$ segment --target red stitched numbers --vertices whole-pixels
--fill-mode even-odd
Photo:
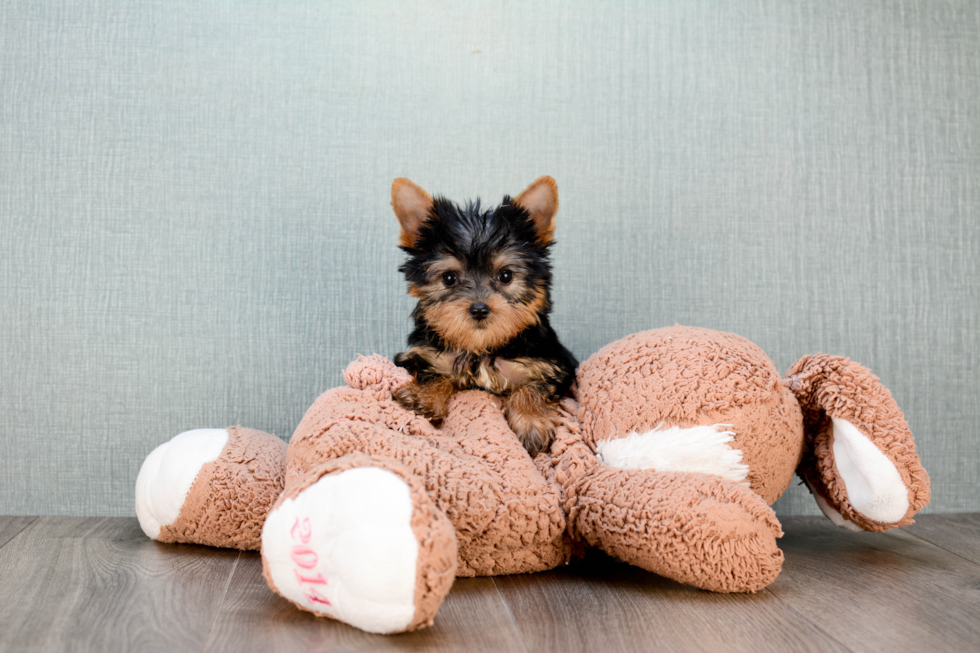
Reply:
[[[297,518],[291,530],[291,538],[298,543],[293,546],[291,552],[291,558],[295,565],[304,570],[310,570],[316,567],[318,560],[316,552],[307,546],[311,537],[311,527],[309,518]],[[314,575],[305,574],[298,569],[293,569],[300,586],[307,585],[313,585],[304,589],[304,594],[310,602],[323,605],[330,606],[330,601],[318,593],[316,585],[328,585],[327,580],[319,573]]]

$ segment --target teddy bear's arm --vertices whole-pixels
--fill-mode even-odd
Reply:
[[[604,465],[594,471],[580,489],[573,526],[577,536],[589,544],[634,565],[681,582],[717,592],[755,592],[769,585],[780,573],[783,557],[775,542],[783,534],[774,513],[754,491],[709,474],[647,470],[627,470]]]
[[[543,475],[561,486],[573,548],[594,546],[622,560],[661,575],[709,590],[726,592],[757,591],[771,583],[779,573],[783,558],[775,540],[783,534],[774,514],[759,495],[740,484],[709,474],[686,472],[661,472],[651,469],[624,469],[601,463],[576,417],[580,409],[573,399],[564,400],[559,413],[560,423],[550,454],[539,454],[534,461]],[[726,556],[718,556],[718,550],[726,550]]]
[[[143,463],[136,482],[136,511],[142,528],[149,537],[167,543],[192,543],[246,550],[258,549],[261,530],[267,513],[283,489],[287,444],[274,435],[238,426],[225,429],[200,429],[179,434],[153,451]]]

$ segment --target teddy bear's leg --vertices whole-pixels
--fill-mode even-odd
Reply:
[[[283,490],[287,444],[277,437],[263,432],[236,426],[225,429],[200,429],[181,433],[149,454],[141,467],[136,484],[136,511],[141,527],[150,538],[165,542],[193,543],[247,550],[258,548],[262,524],[269,509]]]
[[[394,460],[422,481],[436,506],[450,518],[457,532],[459,576],[512,574],[553,568],[567,560],[566,523],[559,488],[542,476],[506,422],[499,399],[483,391],[465,391],[454,394],[441,429],[435,429],[427,420],[399,406],[381,384],[391,381],[392,370],[404,371],[377,357],[353,362],[345,374],[351,387],[327,391],[312,405],[293,434],[287,460],[287,487],[323,462],[357,452]]]
[[[822,511],[837,525],[853,530],[881,531],[912,523],[912,516],[930,500],[929,479],[918,458],[911,433],[903,415],[889,392],[869,370],[844,358],[819,354],[802,358],[791,367],[784,381],[797,398],[803,411],[806,428],[807,450],[797,471],[809,487]]]
[[[457,543],[453,525],[425,491],[423,480],[395,461],[384,457],[353,453],[320,465],[291,483],[269,513],[262,534],[262,554],[264,574],[271,588],[304,610],[346,622],[370,633],[393,633],[429,626],[456,575]]]
[[[709,474],[647,470],[628,470],[599,464],[578,487],[569,517],[574,536],[622,560],[677,581],[718,592],[758,591],[772,582],[780,572],[783,556],[775,541],[783,534],[774,513],[759,495],[744,486]]]

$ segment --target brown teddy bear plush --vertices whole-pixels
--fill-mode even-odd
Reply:
[[[531,459],[508,427],[498,398],[480,391],[458,392],[440,429],[398,405],[390,393],[411,377],[382,356],[361,357],[344,372],[347,385],[324,393],[307,412],[287,448],[277,437],[240,427],[186,432],[159,447],[146,458],[136,484],[137,514],[147,535],[162,542],[188,542],[262,551],[264,574],[271,588],[301,608],[372,632],[391,633],[428,626],[456,576],[494,575],[547,570],[570,560],[573,551],[591,546],[644,569],[712,591],[754,592],[774,581],[784,558],[775,541],[783,532],[770,506],[787,488],[795,471],[806,481],[823,512],[840,527],[877,531],[904,525],[929,501],[929,480],[918,459],[907,423],[887,390],[867,369],[840,357],[805,356],[782,378],[761,349],[736,335],[680,326],[634,334],[603,348],[579,367],[573,393],[561,406],[561,424],[551,449]]]

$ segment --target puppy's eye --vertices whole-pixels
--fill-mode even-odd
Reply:
[[[511,271],[507,269],[503,269],[498,275],[496,280],[503,285],[510,284],[513,279],[513,275]]]
[[[458,280],[456,273],[452,272],[444,272],[441,278],[443,284],[447,287],[452,287],[457,284]]]

